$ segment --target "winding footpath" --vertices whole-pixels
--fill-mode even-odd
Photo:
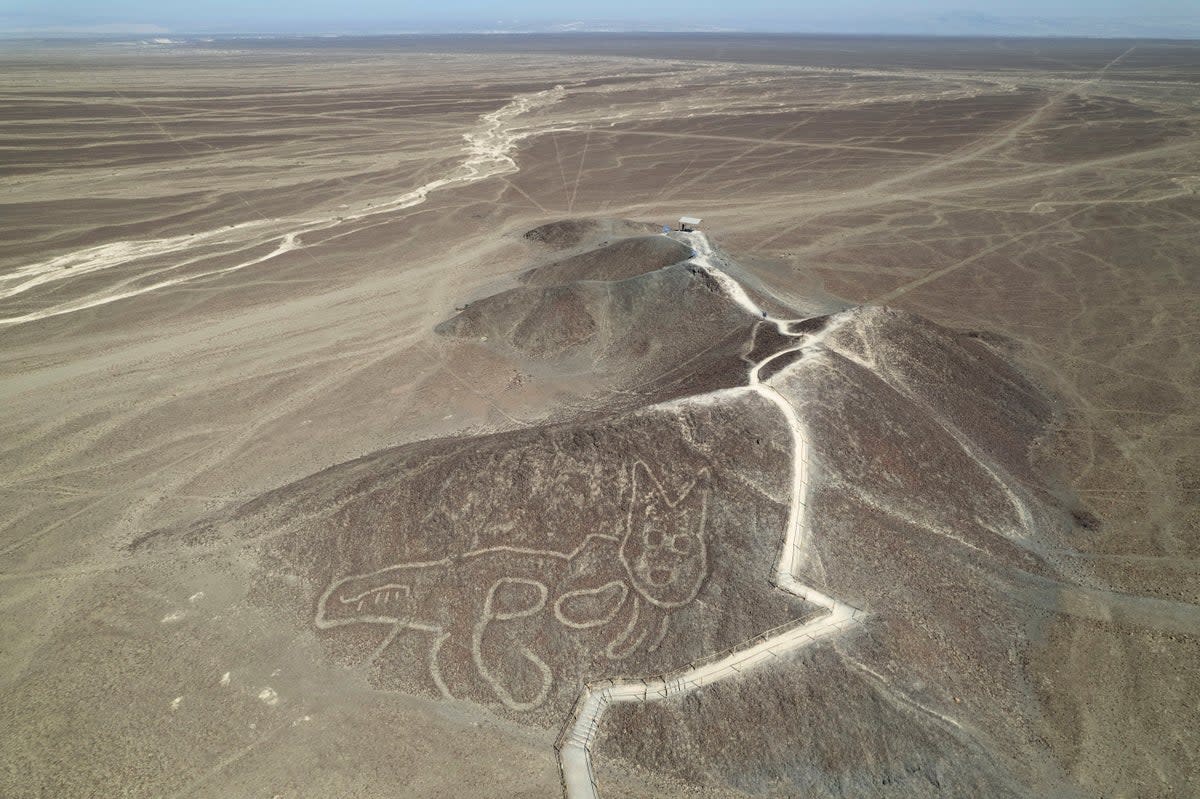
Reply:
[[[591,762],[591,749],[602,717],[608,705],[615,703],[658,701],[690,692],[768,662],[847,629],[862,619],[863,612],[796,579],[811,531],[807,512],[809,447],[799,415],[789,401],[768,382],[761,380],[762,369],[773,360],[795,352],[803,353],[820,340],[820,335],[803,337],[791,332],[790,325],[801,320],[774,319],[756,305],[740,284],[718,266],[720,259],[703,232],[686,234],[695,254],[690,262],[710,275],[736,303],[755,317],[773,323],[780,334],[806,341],[772,354],[750,368],[748,389],[778,406],[792,434],[792,489],[782,549],[771,582],[780,590],[825,608],[827,612],[815,620],[790,624],[757,636],[728,652],[667,675],[643,679],[605,680],[585,686],[556,745],[566,799],[598,799],[599,795]]]

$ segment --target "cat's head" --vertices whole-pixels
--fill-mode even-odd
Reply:
[[[701,469],[692,481],[678,487],[664,488],[643,462],[637,461],[633,467],[632,491],[626,529],[620,550],[621,559],[637,592],[650,603],[665,608],[681,607],[695,598],[708,574],[707,546],[704,538],[709,476],[708,468]]]

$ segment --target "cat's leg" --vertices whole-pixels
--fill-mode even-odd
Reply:
[[[624,624],[605,648],[605,654],[609,659],[620,660],[628,657],[640,649],[650,652],[658,648],[666,634],[667,630],[669,611],[643,601],[636,593],[632,593],[632,597],[622,615],[617,617],[624,619]]]
[[[548,697],[553,681],[553,671],[539,656],[522,643],[516,643],[515,650],[534,671],[532,682],[536,686],[531,693],[526,686],[521,686],[520,674],[507,673],[509,669],[495,669],[488,664],[485,652],[485,637],[491,626],[493,634],[498,631],[496,627],[538,614],[545,608],[549,594],[548,587],[535,579],[506,577],[498,580],[489,588],[481,613],[472,630],[471,654],[478,673],[488,684],[497,698],[508,708],[515,711],[528,711],[540,706]]]

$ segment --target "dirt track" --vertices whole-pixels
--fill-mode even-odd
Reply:
[[[856,622],[860,611],[796,579],[797,565],[805,554],[805,541],[812,533],[806,518],[809,450],[801,418],[786,398],[767,382],[760,381],[760,370],[770,361],[794,351],[819,345],[819,337],[800,336],[803,344],[779,351],[750,367],[748,388],[776,405],[783,414],[792,437],[791,493],[782,547],[772,582],[780,589],[828,611],[822,616],[755,639],[721,657],[708,658],[704,663],[659,677],[627,680],[610,680],[585,688],[557,746],[567,799],[595,799],[599,794],[591,763],[591,747],[606,706],[615,702],[648,702],[682,695],[719,680],[737,676],[754,667],[846,630]],[[755,318],[769,316],[752,301],[738,283],[719,268],[715,251],[702,231],[677,236],[696,249],[692,262],[716,277],[729,296]],[[781,335],[790,336],[790,324],[804,320],[770,319]]]

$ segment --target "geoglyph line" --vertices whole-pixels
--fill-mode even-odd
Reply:
[[[798,580],[795,574],[801,565],[810,528],[806,505],[809,488],[809,447],[801,421],[794,407],[775,387],[759,378],[764,365],[791,352],[805,352],[818,337],[806,337],[806,343],[773,354],[751,367],[747,389],[775,404],[784,416],[792,436],[792,483],[788,514],[780,555],[771,582],[779,589],[826,609],[826,614],[812,621],[789,624],[754,637],[729,651],[706,658],[668,674],[643,678],[610,678],[585,686],[556,743],[564,792],[567,799],[599,799],[599,793],[591,761],[591,751],[605,708],[614,703],[659,701],[687,693],[746,671],[846,630],[859,622],[863,612]],[[740,284],[718,267],[718,257],[704,234],[696,231],[688,240],[695,248],[691,262],[711,276],[734,301],[754,317],[769,320],[782,335],[798,338],[788,327],[794,320],[772,318],[753,301]]]
[[[435,635],[428,659],[431,678],[446,698],[455,698],[441,672],[440,652],[445,644],[469,651],[476,676],[489,685],[496,698],[508,709],[520,712],[535,709],[548,697],[554,681],[551,667],[534,651],[522,645],[516,651],[541,674],[540,685],[532,697],[519,698],[503,674],[491,668],[482,648],[489,626],[546,613],[570,631],[586,631],[607,625],[619,616],[626,621],[603,648],[607,658],[618,662],[644,646],[655,651],[665,635],[671,612],[693,602],[707,575],[706,523],[709,469],[700,468],[692,478],[664,485],[645,461],[635,460],[630,471],[632,488],[623,535],[591,533],[571,552],[503,545],[476,549],[455,557],[396,563],[367,572],[347,575],[331,582],[318,601],[313,626],[324,631],[349,625],[380,624],[393,630],[374,652],[372,659],[388,647],[400,629],[417,630]],[[454,593],[465,583],[490,586],[482,605],[455,609],[444,602],[447,592]],[[674,510],[690,520],[682,529],[661,530],[656,520]],[[667,566],[653,567],[663,550],[687,556]],[[652,574],[668,569],[671,579],[655,581]],[[589,566],[598,563],[608,567],[599,574]],[[603,600],[592,606],[588,599]]]

